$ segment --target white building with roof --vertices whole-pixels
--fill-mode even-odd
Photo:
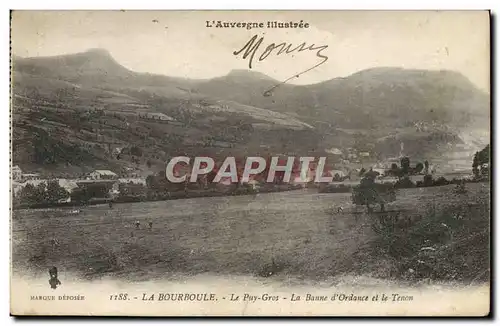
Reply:
[[[174,121],[175,119],[165,114],[161,113],[156,113],[149,112],[145,113],[139,114],[140,117],[146,119],[164,121]]]
[[[109,170],[95,170],[89,174],[89,178],[93,180],[101,180],[118,179],[118,175],[115,173]]]
[[[23,173],[21,176],[21,178],[23,181],[36,180],[41,180],[40,174],[36,173]]]
[[[332,155],[343,155],[343,153],[340,149],[336,148],[329,148],[331,149],[326,149],[325,152]]]

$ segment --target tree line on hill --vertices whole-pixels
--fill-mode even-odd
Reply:
[[[109,186],[97,183],[77,188],[70,192],[60,185],[57,180],[51,180],[34,185],[29,183],[14,195],[13,202],[14,206],[55,205],[65,202],[70,197],[72,203],[84,204],[95,198],[126,202],[135,201],[161,200],[163,199],[189,197],[187,191],[214,190],[212,181],[215,173],[208,174],[206,180],[200,179],[199,183],[170,183],[165,175],[165,170],[157,174],[146,177],[146,185],[129,182],[129,183],[118,183],[118,191],[115,195],[111,195]],[[367,205],[385,202],[394,198],[389,188],[398,189],[407,188],[440,186],[452,184],[460,185],[466,181],[471,182],[488,180],[490,173],[490,145],[475,153],[472,166],[474,178],[470,180],[455,179],[449,180],[441,176],[435,180],[429,172],[429,162],[419,163],[411,167],[409,157],[402,157],[400,168],[394,162],[387,174],[397,176],[398,180],[394,183],[387,183],[378,189],[374,185],[378,172],[371,170],[361,170],[360,175],[362,179],[359,186],[355,187],[347,185],[341,185],[333,189],[320,189],[320,191],[333,192],[353,192],[353,202],[363,205]],[[232,193],[251,193],[251,189],[246,188],[237,183],[233,186]],[[410,175],[418,174],[425,173],[423,180],[414,182],[410,179]]]

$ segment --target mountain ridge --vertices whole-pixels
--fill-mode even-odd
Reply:
[[[139,74],[155,76],[161,76],[174,79],[199,81],[203,82],[225,77],[241,77],[248,78],[257,77],[261,79],[272,81],[278,83],[282,83],[279,80],[259,71],[248,69],[232,69],[225,74],[208,78],[196,79],[172,76],[150,72],[136,72],[127,68],[121,64],[112,56],[110,51],[104,48],[91,48],[81,52],[49,56],[23,57],[13,54],[10,58],[14,61],[27,61],[52,60],[57,59],[62,60],[77,57],[87,57],[89,61],[93,60],[102,61],[106,60],[111,63],[120,67],[120,69]],[[446,69],[422,69],[406,68],[394,66],[382,66],[363,69],[344,76],[339,76],[313,83],[307,84],[299,84],[287,83],[288,86],[308,87],[326,83],[334,82],[361,75],[365,75],[372,74],[379,75],[383,72],[410,72],[418,74],[427,73],[432,73],[451,74],[465,80],[473,86],[477,88],[468,78],[458,71]],[[479,90],[484,93],[488,93],[487,91]]]
[[[424,156],[451,142],[460,142],[459,132],[475,124],[484,130],[489,129],[489,98],[459,72],[406,69],[398,67],[376,67],[360,71],[345,77],[338,77],[310,85],[284,84],[260,72],[242,69],[231,70],[223,76],[200,80],[131,71],[117,62],[107,50],[91,49],[84,52],[53,57],[13,58],[13,91],[19,98],[13,104],[22,107],[60,107],[84,111],[90,108],[100,108],[113,114],[136,114],[140,112],[157,112],[166,114],[183,123],[184,127],[177,128],[176,141],[186,136],[191,144],[239,140],[235,143],[243,149],[268,147],[280,153],[286,150],[321,152],[322,148],[359,146],[380,152],[381,158],[399,153],[399,139],[405,140],[405,148],[411,148],[411,154]],[[133,146],[152,146],[136,138],[128,141],[124,133],[121,142],[139,142]],[[158,147],[154,150],[168,153],[174,148]],[[271,96],[265,96],[266,91],[274,87]],[[244,136],[234,126],[243,126]],[[421,141],[431,141],[419,150]],[[140,129],[151,129],[147,122]],[[253,131],[249,126],[254,124],[258,129]],[[92,121],[88,128],[93,129],[92,124],[101,122]],[[29,132],[22,136],[29,141]],[[199,147],[198,151],[206,151],[206,147]],[[204,129],[204,125],[214,129]],[[270,147],[266,142],[274,142]]]
[[[379,123],[384,119],[390,120],[405,114],[409,119],[406,123],[429,119],[444,118],[446,123],[467,124],[467,114],[489,115],[489,96],[477,88],[462,74],[455,71],[443,70],[406,69],[399,67],[376,67],[359,71],[346,77],[337,77],[318,83],[307,85],[284,84],[260,72],[242,69],[233,69],[223,76],[200,80],[131,71],[117,62],[106,49],[96,48],[79,53],[48,57],[14,58],[13,67],[14,72],[63,80],[78,84],[87,84],[94,87],[133,88],[155,87],[157,91],[162,89],[171,91],[159,92],[166,96],[179,96],[186,100],[195,93],[215,99],[226,99],[243,104],[295,115],[324,120],[335,123],[339,113],[347,115],[341,124],[356,125],[357,113],[362,118],[367,115],[373,115],[374,120],[372,126]],[[358,124],[360,126],[370,127],[369,120]],[[450,116],[450,112],[460,117],[459,121]],[[264,96],[272,88],[271,96]]]

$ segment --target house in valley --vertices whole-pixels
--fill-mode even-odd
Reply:
[[[89,179],[96,180],[111,180],[118,179],[118,175],[115,173],[109,170],[95,170],[89,174]]]

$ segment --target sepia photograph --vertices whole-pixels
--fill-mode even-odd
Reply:
[[[490,313],[491,249],[491,176],[490,11],[256,11],[12,10],[11,14],[10,51],[10,197],[10,314],[17,316],[375,316],[486,316]]]

